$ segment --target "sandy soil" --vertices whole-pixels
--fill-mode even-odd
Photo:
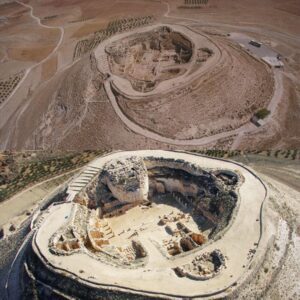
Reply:
[[[298,112],[300,108],[299,79],[299,44],[300,22],[298,16],[300,12],[300,6],[298,1],[290,0],[285,2],[268,0],[269,1],[233,1],[229,0],[225,1],[221,1],[215,0],[209,1],[209,5],[205,6],[200,9],[177,9],[183,1],[168,1],[170,6],[170,15],[184,17],[188,19],[201,20],[202,27],[212,26],[214,31],[217,27],[218,30],[231,32],[234,28],[238,28],[240,32],[247,33],[269,45],[275,50],[282,54],[284,58],[284,73],[286,81],[284,86],[285,98],[289,101],[282,101],[273,122],[254,134],[244,136],[238,147],[241,149],[295,148],[299,148],[300,121]]]
[[[299,253],[300,248],[299,237],[300,212],[299,197],[299,174],[297,165],[293,164],[287,166],[280,166],[280,162],[275,160],[272,162],[267,160],[267,167],[262,166],[262,161],[256,161],[255,157],[251,157],[253,167],[261,172],[262,177],[270,189],[270,200],[268,203],[268,211],[269,227],[273,234],[272,242],[268,246],[266,254],[261,262],[260,267],[250,280],[228,299],[231,299],[278,299],[298,299],[300,295],[300,287],[297,279],[299,275]],[[273,169],[270,174],[268,169]],[[290,174],[288,175],[287,169],[289,169]],[[294,176],[296,172],[298,175]]]
[[[264,222],[266,225],[267,233],[271,238],[268,243],[263,255],[256,253],[255,256],[258,255],[258,267],[252,263],[248,273],[249,277],[245,278],[244,283],[242,282],[229,291],[230,295],[225,299],[298,299],[300,295],[299,277],[300,229],[300,215],[299,194],[300,190],[299,181],[299,160],[277,159],[273,157],[259,156],[250,154],[234,158],[239,162],[241,162],[254,169],[268,187],[269,197],[265,204]],[[62,220],[68,216],[69,208],[65,205],[66,210],[60,210],[57,215],[55,210],[50,217],[52,220],[51,231],[54,232],[56,227],[60,226],[57,221]],[[235,249],[234,253],[234,257],[241,257],[240,248],[237,243],[233,243]],[[145,272],[136,281],[144,284],[149,272]],[[131,211],[128,215],[139,219],[144,213]],[[84,264],[83,267],[92,270],[95,277],[95,261],[89,265]],[[82,270],[78,266],[78,259],[72,265],[75,271]],[[126,214],[123,219],[126,223],[125,226],[130,226],[130,220]],[[98,167],[101,160],[97,159],[90,164]],[[170,273],[171,282],[173,286],[176,278]],[[110,270],[101,279],[109,277],[112,274]],[[113,276],[114,283],[120,283],[116,278],[118,276]],[[129,272],[125,272],[124,277],[127,281]],[[160,278],[161,273],[157,273],[154,279]],[[120,225],[118,221],[116,224],[116,232]],[[221,165],[216,160],[215,167]],[[246,211],[247,216],[249,213],[249,206]],[[147,243],[147,247],[151,247],[151,243]],[[104,161],[110,157],[103,157]],[[243,239],[239,235],[239,242]],[[45,240],[46,245],[48,242],[47,237]],[[193,287],[193,292],[198,287]],[[83,258],[79,254],[79,260]],[[250,200],[254,201],[252,195]],[[159,260],[158,265],[163,261]],[[158,216],[160,211],[156,211]],[[16,209],[20,209],[18,205]],[[151,250],[155,250],[154,246]],[[158,285],[162,285],[159,281]],[[257,193],[256,189],[252,188]]]
[[[169,240],[173,237],[167,233],[164,227],[157,225],[161,217],[165,215],[176,215],[182,213],[182,210],[174,205],[159,203],[160,204],[155,204],[150,208],[141,207],[139,206],[129,210],[126,214],[116,217],[104,220],[103,222],[107,221],[115,235],[110,241],[110,244],[117,246],[121,246],[128,243],[131,240],[140,237],[144,239],[153,239],[162,246],[164,240]],[[180,221],[194,232],[200,233],[196,222],[190,217],[190,214],[186,214],[186,217]],[[139,234],[134,235],[135,231]]]
[[[56,41],[59,33],[55,30],[38,27],[36,21],[31,18],[27,9],[16,3],[6,4],[1,6],[1,16],[6,18],[6,22],[1,22],[0,31],[1,40],[0,41],[0,47],[7,55],[7,57],[1,65],[1,77],[10,74],[10,65],[15,61],[19,61],[21,70],[22,66],[22,62],[27,62],[32,63],[37,62],[47,56],[55,46]]]
[[[26,79],[10,99],[8,104],[0,108],[0,126],[1,148],[69,148],[77,149],[96,148],[126,148],[165,147],[169,146],[130,132],[110,108],[94,108],[94,104],[72,106],[73,99],[63,100],[69,102],[67,109],[73,111],[71,119],[61,120],[61,114],[52,111],[57,104],[56,94],[59,83],[64,82],[65,77],[77,72],[72,66],[73,50],[77,42],[96,30],[102,29],[108,22],[117,18],[140,15],[154,15],[157,21],[194,23],[200,29],[207,32],[214,38],[222,40],[222,37],[214,35],[232,32],[243,32],[268,44],[283,55],[284,69],[284,97],[270,122],[254,133],[241,136],[225,137],[218,142],[212,142],[200,147],[214,147],[229,148],[233,145],[239,149],[256,148],[261,149],[299,147],[300,126],[299,81],[300,70],[299,27],[299,2],[292,0],[283,3],[277,0],[256,1],[211,0],[208,5],[200,9],[180,9],[181,0],[169,1],[170,8],[167,17],[162,17],[169,10],[164,2],[148,1],[71,1],[67,3],[51,0],[42,2],[33,0],[25,2],[33,6],[34,15],[39,17],[42,24],[50,26],[62,26],[65,32],[62,42],[53,56],[30,72]],[[237,77],[231,82],[221,81],[222,91],[216,91],[213,109],[206,113],[205,106],[199,106],[195,98],[185,99],[185,105],[179,100],[159,108],[157,112],[146,106],[144,115],[130,110],[127,114],[134,114],[139,123],[163,134],[182,138],[206,135],[206,130],[214,132],[225,129],[219,119],[221,115],[233,127],[237,126],[236,119],[231,119],[231,98],[242,107],[244,103],[267,96],[268,88],[257,82],[264,81],[264,72],[259,68],[243,68],[225,72],[226,68],[220,71],[219,77],[224,77],[228,73]],[[1,48],[1,77],[27,68],[45,58],[56,47],[59,37],[59,30],[40,27],[36,20],[30,17],[28,9],[13,3],[1,6],[1,15],[8,19],[0,24]],[[233,67],[248,59],[239,53],[233,57],[228,55],[227,65],[233,58]],[[241,101],[236,102],[240,95],[235,83],[251,90],[251,97],[248,93]],[[67,87],[75,92],[77,83],[86,79],[78,77],[78,81]],[[45,122],[49,122],[47,133],[41,137],[35,137],[45,134],[40,132],[41,128],[45,128]],[[201,103],[210,106],[205,97],[201,96]],[[213,81],[206,81],[205,86],[213,85]],[[227,51],[232,52],[230,45],[225,44]],[[254,88],[261,91],[262,95],[256,92],[252,94]],[[44,117],[51,114],[52,121]],[[214,120],[208,128],[206,124],[211,120]],[[251,109],[245,116],[249,117]],[[246,120],[240,119],[241,124]]]
[[[35,185],[21,192],[9,199],[0,204],[0,227],[6,226],[4,227],[8,229],[11,224],[14,224],[15,228],[18,228],[22,221],[28,217],[27,213],[31,214],[32,212],[43,198],[47,195],[54,191],[58,186],[69,179],[74,174],[74,170],[65,175],[60,175],[55,178],[49,179],[45,181]]]

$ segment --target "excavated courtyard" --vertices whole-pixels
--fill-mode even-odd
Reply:
[[[55,288],[65,293],[80,296],[87,291],[98,298],[107,289],[119,293],[138,294],[146,296],[156,295],[166,297],[193,297],[222,293],[242,282],[248,266],[254,264],[255,252],[260,250],[260,242],[262,237],[261,208],[266,195],[266,190],[260,179],[244,167],[234,163],[185,153],[149,150],[143,151],[114,153],[100,158],[90,164],[88,169],[76,178],[69,185],[67,203],[50,207],[44,214],[42,223],[33,240],[32,249],[28,264],[35,277],[45,281],[55,282]],[[98,170],[95,176],[87,180],[89,170]],[[53,278],[60,278],[69,283],[61,285]],[[80,289],[75,288],[79,283]]]
[[[136,35],[132,38],[126,38],[108,45],[105,49],[109,56],[109,63],[112,73],[125,78],[130,81],[133,88],[138,91],[146,92],[154,89],[159,82],[177,77],[188,71],[184,67],[191,59],[193,51],[191,42],[186,38],[177,32],[173,32],[167,27],[161,27],[151,32],[147,32]]]

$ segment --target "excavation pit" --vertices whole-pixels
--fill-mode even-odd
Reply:
[[[193,53],[193,44],[189,39],[180,33],[172,30],[166,26],[162,26],[151,31],[140,33],[114,42],[106,46],[105,50],[108,55],[108,59],[111,72],[116,75],[129,80],[134,90],[141,92],[148,92],[155,89],[156,85],[162,81],[175,78],[184,74],[187,70],[187,65],[191,60]]]
[[[259,222],[261,205],[265,195],[265,190],[259,179],[244,167],[234,163],[183,153],[148,150],[150,151],[119,152],[102,157],[93,162],[89,168],[95,175],[87,184],[82,181],[91,171],[85,171],[70,184],[68,202],[53,206],[45,212],[44,219],[33,240],[31,258],[35,262],[29,265],[36,277],[47,275],[55,284],[57,289],[67,292],[65,285],[60,285],[60,281],[54,280],[55,276],[63,276],[64,281],[69,281],[68,290],[74,296],[94,292],[95,298],[103,296],[109,285],[111,291],[128,293],[127,296],[133,292],[143,296],[160,294],[169,297],[189,297],[213,292],[217,294],[220,287],[230,287],[245,270],[249,249],[259,242],[261,231]],[[78,190],[81,183],[83,188]]]

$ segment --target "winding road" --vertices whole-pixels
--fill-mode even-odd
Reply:
[[[238,147],[244,135],[258,130],[258,128],[250,122],[236,129],[209,136],[206,136],[201,138],[184,140],[185,139],[175,139],[166,137],[147,129],[132,121],[123,113],[118,104],[114,95],[111,90],[111,78],[105,84],[105,88],[110,101],[116,113],[127,128],[136,133],[150,139],[166,144],[180,146],[204,146],[222,139],[234,136],[234,141],[232,148]],[[17,1],[15,2],[29,9],[30,11],[30,16],[37,21],[38,25],[45,28],[56,29],[60,30],[60,37],[58,43],[48,56],[41,61],[35,64],[26,70],[25,74],[22,79],[14,90],[4,103],[0,106],[0,110],[9,104],[10,100],[19,89],[31,72],[33,70],[42,64],[55,54],[61,45],[64,37],[64,28],[61,26],[49,26],[41,23],[41,19],[33,14],[33,6]],[[273,119],[277,107],[282,97],[283,92],[282,73],[279,71],[274,72],[275,86],[274,94],[269,104],[269,109],[271,112],[267,119],[265,120],[264,125]],[[169,3],[162,1],[163,4],[165,4],[167,9],[164,15],[165,18],[176,19],[183,21],[185,20],[191,22],[191,21],[200,25],[204,25],[205,24],[197,19],[170,15],[171,10]],[[241,26],[230,25],[218,23],[206,23],[206,25],[225,26],[231,29],[241,29]],[[0,128],[4,126],[9,119],[10,114],[5,113],[0,123]],[[18,115],[20,116],[30,103],[30,101],[24,104],[23,103]],[[251,32],[256,32],[259,30],[254,27],[247,27],[242,26],[242,28],[250,31]],[[19,125],[18,123],[19,118],[16,119],[16,129]],[[2,145],[7,145],[9,139],[7,136],[7,141]],[[292,36],[287,37],[294,40]]]
[[[121,109],[118,104],[115,96],[112,91],[111,86],[113,80],[113,76],[111,76],[104,84],[106,92],[115,111],[118,116],[128,129],[138,134],[159,142],[172,145],[181,146],[203,146],[217,141],[222,139],[236,135],[232,148],[236,148],[238,147],[243,136],[258,129],[255,125],[250,122],[236,129],[209,136],[196,139],[175,139],[166,137],[145,128],[136,123],[131,120],[126,116]],[[274,73],[274,79],[275,83],[274,92],[273,96],[268,106],[270,113],[268,117],[264,121],[264,125],[270,121],[274,115],[277,107],[282,97],[283,93],[282,73],[277,70]],[[167,5],[167,10],[163,17],[169,18],[192,21],[200,23],[197,19],[185,18],[174,16],[170,16],[170,4],[164,1],[162,2]],[[234,26],[235,28],[239,28],[238,26]]]
[[[56,29],[60,30],[60,37],[58,42],[56,46],[47,57],[46,57],[39,62],[26,69],[25,74],[16,87],[6,100],[7,101],[4,101],[0,107],[1,110],[4,107],[8,104],[10,99],[12,98],[19,88],[24,82],[32,70],[47,61],[58,49],[62,43],[64,36],[64,28],[60,26],[50,26],[42,24],[40,18],[39,18],[33,14],[33,8],[31,5],[23,3],[19,1],[14,1],[17,3],[29,9],[30,9],[30,16],[35,20],[36,20],[39,26],[49,29]]]
[[[243,132],[250,129],[255,128],[255,126],[251,124],[247,124],[241,127],[231,131],[225,132],[207,137],[196,139],[186,140],[174,139],[163,136],[156,133],[145,128],[130,120],[123,112],[120,108],[113,93],[111,89],[111,79],[108,79],[104,84],[105,89],[108,96],[113,107],[113,108],[118,116],[125,125],[127,127],[131,130],[136,133],[157,141],[168,144],[182,146],[195,146],[204,145],[229,136]]]
[[[110,286],[113,290],[119,289],[137,292],[141,294],[145,293],[157,298],[158,295],[181,299],[185,297],[192,298],[198,298],[222,293],[229,288],[242,282],[249,265],[253,266],[253,261],[249,260],[249,251],[254,245],[257,252],[264,253],[266,241],[262,228],[264,220],[262,214],[264,203],[268,196],[268,190],[260,178],[247,167],[236,162],[177,151],[147,150],[138,151],[124,151],[113,153],[104,157],[100,157],[91,162],[89,166],[101,169],[108,161],[135,156],[145,158],[157,158],[165,160],[173,159],[199,166],[208,170],[224,169],[238,172],[244,179],[239,188],[238,192],[240,201],[235,215],[227,230],[223,232],[222,237],[208,244],[204,248],[186,255],[180,256],[174,260],[167,260],[151,241],[156,239],[150,231],[138,235],[146,249],[149,259],[146,265],[138,268],[114,268],[110,265],[95,259],[91,256],[78,253],[68,256],[57,256],[49,252],[49,240],[66,222],[66,217],[70,218],[72,210],[71,202],[53,207],[49,210],[46,218],[34,237],[35,249],[45,265],[51,268],[51,272],[56,272],[65,276],[77,277],[86,285],[96,285],[102,288]],[[226,255],[226,267],[219,275],[212,278],[209,282],[188,280],[174,276],[170,270],[174,268],[188,263],[199,254],[213,250],[218,249]],[[237,247],[236,242],[240,236],[244,237]],[[77,270],[79,264],[82,271]],[[256,190],[255,194],[250,192]]]

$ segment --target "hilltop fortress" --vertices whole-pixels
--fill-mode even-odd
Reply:
[[[60,294],[83,298],[88,295],[90,300],[115,295],[127,297],[156,297],[169,298],[196,297],[205,295],[226,293],[238,284],[246,271],[245,266],[251,264],[260,241],[262,230],[259,222],[262,203],[266,196],[265,187],[257,177],[245,168],[234,163],[183,153],[151,150],[143,151],[114,153],[97,159],[69,184],[67,201],[52,205],[44,213],[32,241],[26,264],[27,272],[30,276],[25,280],[37,280],[44,284],[40,286],[39,293],[46,295]],[[45,288],[45,284],[52,289]]]

